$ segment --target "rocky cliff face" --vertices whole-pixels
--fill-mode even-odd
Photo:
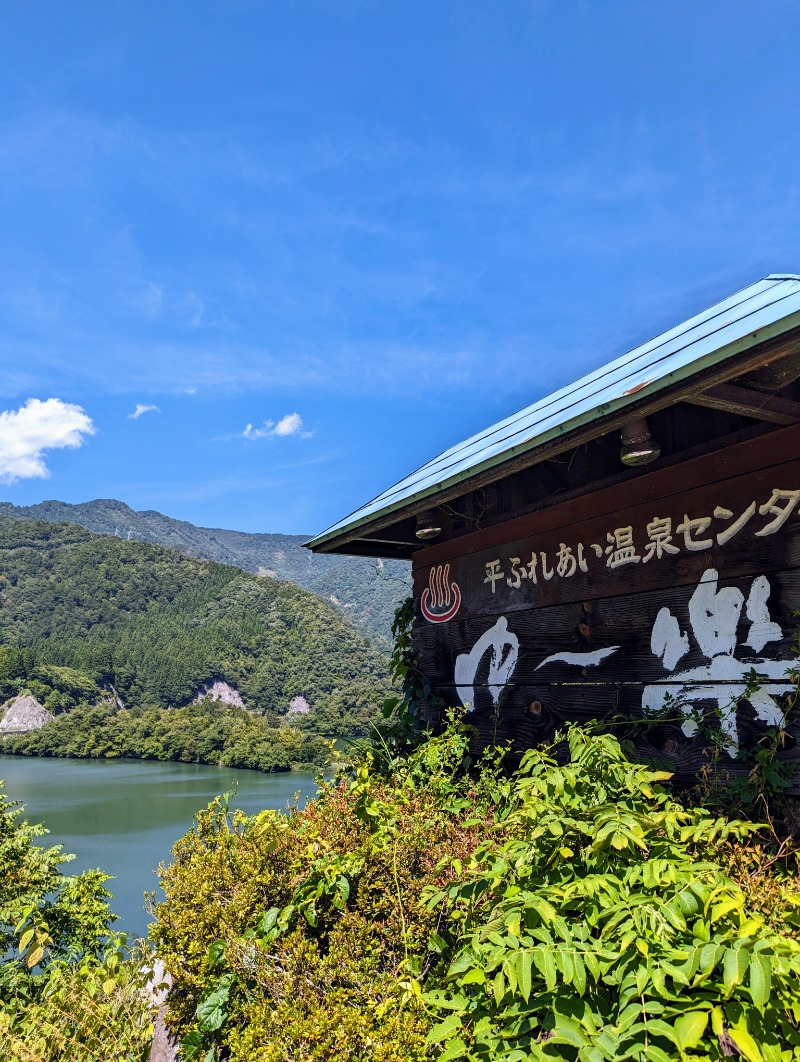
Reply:
[[[198,703],[208,699],[243,708],[247,707],[240,694],[236,688],[221,680],[217,680],[205,684],[198,692],[194,699],[193,703]]]
[[[25,732],[39,729],[54,717],[31,695],[13,697],[2,706],[3,716],[0,722],[0,734]]]

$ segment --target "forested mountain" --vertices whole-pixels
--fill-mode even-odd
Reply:
[[[10,695],[22,682],[55,711],[92,699],[93,693],[112,685],[126,705],[162,707],[189,703],[207,683],[220,678],[237,689],[250,710],[283,716],[295,697],[304,697],[312,709],[302,722],[325,734],[361,730],[388,686],[386,657],[326,602],[291,583],[246,573],[235,567],[192,558],[157,545],[92,534],[78,526],[0,518],[0,694]]]
[[[103,499],[75,505],[53,500],[26,507],[0,501],[0,517],[75,523],[95,533],[154,543],[195,556],[290,581],[329,600],[354,623],[385,643],[388,638],[395,608],[409,593],[409,565],[402,561],[385,561],[354,557],[314,555],[301,546],[308,536],[272,534],[252,534],[215,528],[202,528],[185,521],[176,520],[152,510],[137,512],[120,501]]]

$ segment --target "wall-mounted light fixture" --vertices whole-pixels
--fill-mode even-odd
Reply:
[[[660,456],[661,450],[660,446],[652,437],[646,419],[642,417],[630,421],[623,426],[621,432],[622,446],[620,452],[620,459],[623,464],[630,467],[645,465],[655,460]]]
[[[426,510],[418,515],[415,534],[418,539],[423,540],[430,540],[436,538],[441,532],[441,527],[437,525],[433,510]]]

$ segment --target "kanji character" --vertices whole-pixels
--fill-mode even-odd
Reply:
[[[756,509],[756,502],[754,501],[737,519],[737,520],[722,532],[717,535],[717,541],[718,545],[724,545],[740,531],[755,513]],[[714,511],[714,518],[719,519],[730,519],[733,515],[732,511],[717,505]]]
[[[746,606],[746,614],[751,623],[750,631],[746,643],[757,652],[761,651],[767,642],[783,640],[783,633],[780,625],[772,621],[767,603],[771,588],[768,579],[762,575],[753,580]]]
[[[497,582],[502,581],[505,576],[503,571],[500,566],[500,560],[496,559],[486,563],[486,576],[483,583],[491,583],[492,594],[495,594],[495,586]]]
[[[459,655],[455,660],[454,679],[462,704],[471,711],[475,706],[475,693],[474,686],[478,671],[486,654],[491,652],[486,683],[492,702],[496,705],[516,666],[519,650],[519,640],[513,632],[508,630],[508,620],[504,617],[500,617],[493,627],[484,633],[475,644],[470,652]]]
[[[679,548],[672,543],[672,519],[668,517],[661,518],[655,517],[647,526],[649,541],[645,549],[643,564],[654,558],[659,559],[665,554],[679,554]]]
[[[714,544],[712,539],[696,539],[692,537],[694,533],[701,534],[706,531],[711,522],[711,517],[703,517],[692,519],[685,513],[683,522],[677,526],[676,532],[684,534],[684,546],[689,551],[700,551],[711,548]]]
[[[527,573],[524,567],[522,569],[518,568],[520,561],[520,557],[511,557],[510,562],[512,569],[512,575],[506,579],[507,585],[514,590],[520,588],[522,579],[527,578]]]
[[[774,515],[774,519],[759,531],[755,532],[756,536],[760,537],[773,534],[781,528],[791,514],[800,499],[800,490],[781,490],[773,489],[770,500],[758,507],[760,515]],[[779,500],[786,502],[782,507],[776,504]]]
[[[757,717],[769,725],[781,725],[783,712],[778,698],[794,689],[790,679],[792,660],[738,659],[736,653],[737,631],[745,601],[743,591],[734,587],[718,589],[718,572],[707,568],[693,593],[688,608],[692,634],[707,662],[674,674],[668,684],[662,681],[647,686],[643,692],[642,707],[645,712],[661,711],[670,701],[684,707],[683,732],[691,738],[698,730],[697,711],[692,704],[716,700],[722,731],[728,739],[727,751],[733,756],[738,748],[737,705],[742,698],[747,698]],[[746,604],[746,615],[751,627],[745,645],[759,653],[768,642],[783,639],[781,626],[772,621],[767,604],[771,586],[766,576],[758,576],[753,581]],[[673,671],[679,660],[690,650],[688,634],[682,634],[677,620],[666,606],[659,611],[651,635],[651,649],[669,671]],[[754,669],[766,679],[754,690],[749,679]]]
[[[614,568],[631,563],[637,563],[641,560],[641,556],[637,554],[633,541],[633,531],[632,526],[618,528],[612,533],[607,534],[608,545],[605,551],[608,558],[606,567]]]
[[[571,547],[562,542],[560,543],[557,555],[558,562],[556,570],[558,575],[563,578],[567,578],[573,575],[577,568],[577,560]]]
[[[531,559],[526,567],[527,575],[528,579],[536,585],[537,581],[536,572],[538,560],[536,553],[532,551],[531,555]]]
[[[547,571],[547,559],[545,551],[540,551],[541,563],[541,569],[543,578],[548,581],[552,579],[554,574],[554,570]]]

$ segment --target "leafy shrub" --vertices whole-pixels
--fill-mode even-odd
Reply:
[[[103,886],[109,877],[96,869],[76,876],[63,875],[60,866],[73,857],[64,855],[59,845],[47,849],[36,843],[47,831],[20,818],[23,810],[3,793],[0,781],[0,1038],[3,1059],[9,1062],[103,1062],[113,1059],[136,1062],[145,1058],[153,1031],[143,992],[145,975],[142,955],[131,956],[121,935],[107,935],[114,916],[107,907],[108,892]]]
[[[785,929],[800,925],[795,898],[785,881],[772,889],[773,926],[757,913],[753,888],[746,894],[720,865],[745,846],[758,827],[681,806],[661,784],[669,777],[628,761],[616,739],[575,728],[557,749],[527,752],[519,769],[506,775],[499,752],[471,770],[466,731],[455,724],[403,757],[386,745],[366,751],[348,778],[323,786],[317,800],[285,817],[271,812],[248,818],[217,802],[198,817],[194,830],[176,845],[173,865],[161,869],[166,901],[157,907],[153,939],[176,982],[170,1017],[183,1038],[185,1058],[344,1060],[566,1060],[718,1058],[737,1053],[752,1062],[800,1057],[800,943]]]

